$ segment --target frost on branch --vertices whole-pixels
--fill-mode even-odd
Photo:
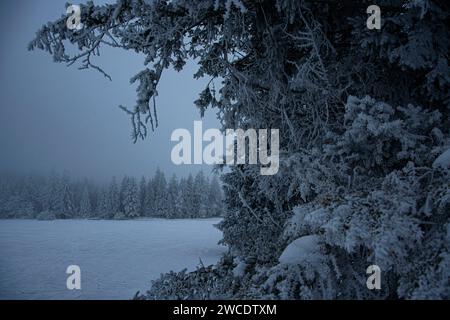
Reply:
[[[446,169],[450,168],[450,148],[449,148],[440,155],[436,159],[433,163],[433,167],[436,168],[440,167],[444,169]]]

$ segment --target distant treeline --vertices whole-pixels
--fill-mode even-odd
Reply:
[[[139,182],[133,177],[125,176],[120,183],[114,177],[109,184],[99,185],[87,179],[74,181],[67,175],[53,174],[49,176],[32,176],[0,175],[0,218],[59,219],[86,218],[115,219],[131,219],[141,217],[180,218],[204,218],[221,216],[223,212],[222,190],[217,178],[213,177],[211,181],[200,171],[194,178],[191,174],[186,178],[178,179],[174,174],[168,182],[164,173],[158,169],[153,178],[149,179],[143,176]]]

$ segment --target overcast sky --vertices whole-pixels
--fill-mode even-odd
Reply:
[[[158,166],[168,174],[175,173],[182,176],[199,170],[200,166],[174,166],[169,155],[174,144],[170,140],[171,132],[177,128],[187,128],[192,131],[194,120],[200,119],[199,113],[193,104],[208,79],[197,81],[192,78],[197,67],[191,62],[181,74],[171,70],[166,71],[159,86],[158,113],[161,127],[145,141],[133,144],[130,136],[131,128],[128,116],[116,106],[121,104],[130,107],[135,103],[135,87],[129,84],[129,79],[143,68],[143,57],[130,52],[105,48],[101,57],[96,60],[112,77],[112,83],[94,70],[80,71],[76,68],[54,63],[51,56],[40,51],[28,52],[27,45],[42,24],[59,17],[64,13],[66,0],[1,0],[0,8],[0,171],[28,173],[47,173],[53,170],[59,171],[68,170],[72,176],[104,179],[111,176],[152,174]],[[214,109],[210,110],[204,120],[204,127],[218,127]],[[210,167],[201,167],[209,173]]]

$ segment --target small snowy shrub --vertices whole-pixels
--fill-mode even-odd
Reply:
[[[56,220],[56,216],[53,212],[49,211],[44,211],[40,213],[39,213],[36,218],[38,220],[47,221]]]
[[[126,220],[127,218],[124,213],[120,212],[118,214],[117,212],[114,216],[114,220]]]

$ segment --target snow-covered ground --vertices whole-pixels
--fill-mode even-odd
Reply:
[[[205,265],[213,264],[226,249],[216,244],[221,239],[221,233],[214,226],[220,219],[188,220],[170,220],[150,219],[134,221],[92,221],[84,220],[50,221],[12,220],[0,221],[0,299],[131,299],[138,290],[142,292],[149,288],[151,281],[164,272],[186,268],[194,270],[201,259]],[[69,291],[66,287],[66,268],[70,265],[79,265],[81,269],[81,290]]]

